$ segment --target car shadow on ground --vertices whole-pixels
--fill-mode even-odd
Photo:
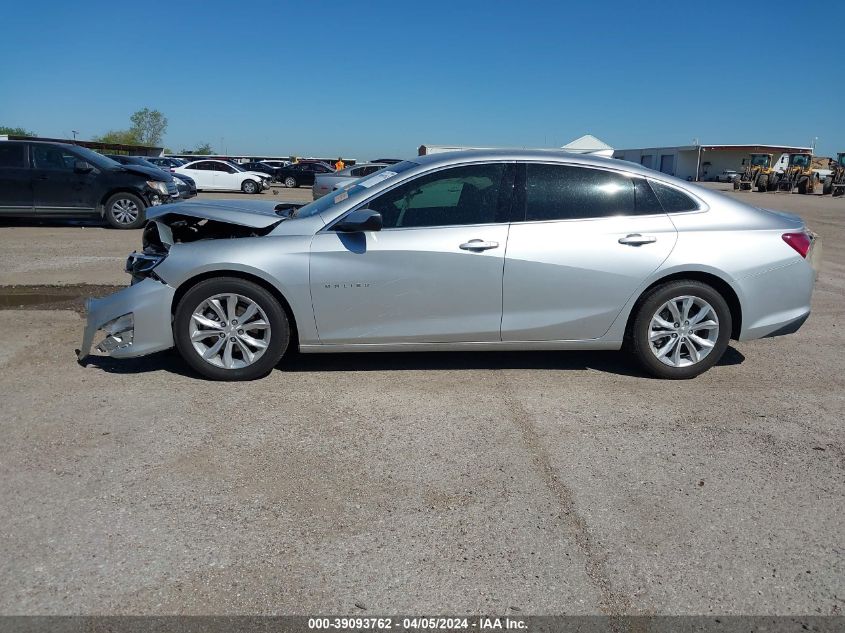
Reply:
[[[55,218],[41,218],[25,217],[17,218],[5,217],[0,219],[0,228],[13,227],[23,227],[27,228],[34,227],[68,227],[87,228],[92,227],[105,228],[109,228],[107,224],[100,218],[77,218],[73,219]]]
[[[280,362],[276,369],[290,373],[406,371],[433,371],[519,369],[528,370],[594,370],[611,374],[640,378],[650,378],[628,354],[610,351],[574,351],[486,352],[457,352],[308,354],[291,353]],[[105,372],[119,374],[138,374],[163,371],[194,378],[203,378],[189,367],[173,349],[136,359],[117,359],[101,356],[89,356],[82,365],[100,369]],[[717,366],[739,365],[745,360],[744,355],[730,345]]]

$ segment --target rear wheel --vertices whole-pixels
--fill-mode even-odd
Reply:
[[[719,361],[728,346],[732,326],[730,310],[724,298],[709,285],[694,280],[680,280],[658,286],[651,290],[639,304],[630,332],[629,348],[645,370],[656,377],[668,379],[689,379],[701,374]]]
[[[291,176],[289,176],[284,179],[284,183],[285,187],[290,188],[296,188],[297,186],[297,182],[295,178]]]
[[[177,307],[173,327],[174,339],[178,350],[186,362],[199,373],[212,379],[225,381],[250,380],[264,376],[276,366],[289,346],[290,328],[287,316],[277,300],[266,289],[252,282],[232,277],[221,277],[200,282],[184,294]]]
[[[133,229],[141,227],[145,221],[145,212],[146,206],[140,197],[130,193],[120,192],[110,197],[106,202],[104,209],[104,217],[106,221],[111,227],[119,229]]]

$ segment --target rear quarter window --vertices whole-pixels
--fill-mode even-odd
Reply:
[[[666,213],[678,213],[697,210],[700,208],[697,202],[691,197],[677,189],[667,186],[655,181],[651,180],[649,182],[653,191],[656,195]]]

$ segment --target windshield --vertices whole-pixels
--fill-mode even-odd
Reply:
[[[317,200],[302,207],[297,210],[295,217],[308,217],[319,214],[337,204],[366,190],[382,181],[390,179],[408,170],[418,166],[418,164],[410,161],[403,161],[368,176],[363,177],[347,185],[341,190],[335,191],[322,197]]]
[[[791,156],[791,164],[795,166],[804,167],[809,166],[810,162],[810,156],[803,154],[799,154]]]
[[[112,168],[120,165],[118,162],[102,154],[81,146],[74,146],[73,151],[75,153],[83,159],[101,168]]]
[[[842,153],[838,154],[838,161],[840,165],[845,166],[845,153]]]
[[[766,155],[753,155],[752,158],[752,165],[757,166],[761,166],[768,167],[770,160],[770,156]]]

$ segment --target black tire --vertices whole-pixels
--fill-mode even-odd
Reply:
[[[211,379],[225,381],[238,381],[251,380],[265,376],[277,365],[288,348],[290,340],[290,324],[283,308],[272,294],[256,283],[233,277],[221,277],[200,282],[188,290],[180,300],[176,309],[173,330],[174,341],[179,352],[185,361],[197,372]],[[227,293],[239,295],[255,303],[265,314],[270,327],[267,347],[259,358],[245,367],[226,369],[203,359],[191,339],[193,312],[206,300],[217,295]],[[241,360],[245,360],[241,352],[233,352],[240,355]],[[226,338],[227,334],[220,338]]]
[[[291,176],[287,176],[284,180],[284,183],[285,187],[290,188],[294,188],[298,187],[298,184],[295,178]]]
[[[261,190],[260,184],[253,180],[249,179],[243,181],[241,188],[242,191],[247,194],[258,194]]]
[[[762,173],[758,178],[757,182],[757,186],[758,192],[768,192],[768,176]]]
[[[768,176],[768,190],[773,191],[777,190],[778,186],[778,175],[775,173],[773,173]]]
[[[146,220],[146,205],[142,199],[138,196],[127,192],[120,192],[111,196],[106,202],[104,206],[104,218],[108,225],[117,229],[134,229],[142,227]]]
[[[627,346],[642,367],[653,376],[665,379],[690,379],[702,373],[714,365],[720,360],[728,346],[732,327],[731,314],[727,303],[720,293],[707,284],[692,280],[678,280],[659,285],[648,292],[637,304],[630,331]],[[686,366],[671,366],[658,359],[649,342],[650,327],[652,319],[662,305],[674,298],[687,296],[694,297],[707,302],[715,312],[718,319],[718,329],[713,346],[709,353],[696,363]]]
[[[740,188],[740,178],[736,176],[733,180],[733,189],[735,190],[739,190]]]
[[[832,193],[833,188],[832,186],[833,180],[831,176],[829,176],[824,179],[823,183],[822,190],[823,195],[828,195]]]
[[[809,185],[809,179],[806,177],[802,177],[799,181],[797,187],[798,193],[804,195],[808,193]]]

